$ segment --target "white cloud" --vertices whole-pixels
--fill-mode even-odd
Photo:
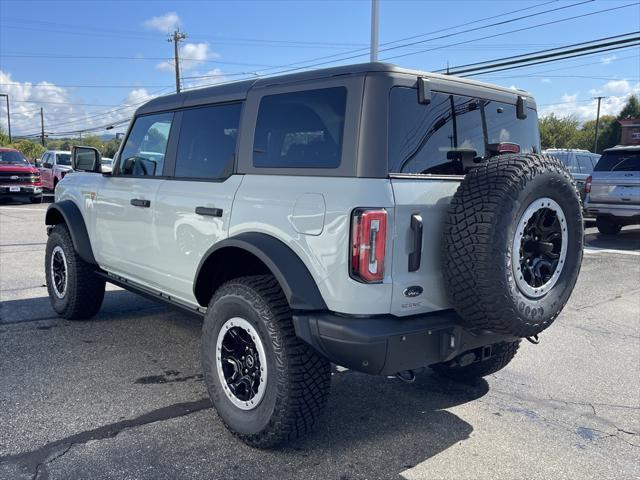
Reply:
[[[230,78],[224,75],[224,73],[220,68],[216,68],[203,73],[193,72],[192,73],[191,77],[198,77],[196,78],[186,78],[184,84],[185,88],[195,88],[214,85],[220,83],[226,82],[230,80]]]
[[[123,120],[128,119],[139,105],[154,97],[143,88],[131,90],[117,107],[91,107],[77,104],[83,103],[81,98],[73,97],[67,89],[45,81],[36,83],[26,82],[18,82],[12,79],[11,74],[0,70],[0,81],[3,91],[9,94],[10,98],[12,135],[16,136],[40,133],[40,107],[44,109],[45,132],[59,133],[96,127]],[[6,129],[6,109],[5,102],[0,102],[0,124]],[[94,133],[103,134],[104,130]],[[119,131],[125,128],[120,126]]]
[[[607,65],[618,58],[615,54],[608,57],[603,57],[601,61],[601,63]]]
[[[547,84],[551,84],[552,82],[553,81],[549,78],[544,78],[540,81],[543,83]]]
[[[540,109],[539,113],[540,117],[544,117],[553,113],[556,117],[562,117],[571,115],[576,117],[579,121],[586,121],[595,119],[597,112],[597,100],[591,98],[595,95],[606,93],[606,98],[602,99],[600,111],[601,115],[617,115],[622,109],[631,95],[640,95],[640,82],[633,85],[626,80],[614,80],[606,83],[598,88],[590,90],[585,98],[580,98],[579,92],[572,94],[564,94],[558,104],[548,105]]]
[[[211,51],[208,43],[205,42],[201,43],[185,43],[180,45],[180,63],[183,71],[192,70],[201,65],[208,60],[219,58],[219,54]],[[174,61],[171,59],[162,62],[156,65],[157,70],[169,72],[174,72]]]
[[[174,29],[178,27],[180,23],[180,19],[176,12],[169,12],[160,16],[155,16],[149,19],[144,22],[145,27],[154,30],[164,33],[168,33],[169,31]]]

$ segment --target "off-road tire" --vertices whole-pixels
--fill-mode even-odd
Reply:
[[[59,315],[68,320],[87,320],[92,318],[99,310],[103,302],[105,290],[105,281],[95,274],[95,266],[84,261],[75,251],[68,228],[63,223],[54,226],[49,235],[46,248],[45,263],[46,282],[50,300],[53,308]],[[66,258],[67,268],[67,282],[66,291],[63,298],[58,298],[53,289],[51,274],[51,258],[53,250],[57,245],[61,247]]]
[[[311,430],[327,401],[331,378],[329,361],[314,350],[295,335],[290,308],[276,279],[269,275],[236,278],[222,285],[212,297],[204,320],[201,352],[204,377],[211,400],[225,426],[237,437],[248,445],[258,448],[270,448],[301,436]],[[265,349],[267,368],[266,392],[260,403],[251,410],[242,410],[233,404],[223,390],[222,381],[217,370],[216,344],[219,331],[227,320],[238,316],[248,321],[258,333]]]
[[[515,357],[521,341],[503,342],[493,345],[492,354],[487,360],[480,361],[464,366],[459,366],[455,361],[433,365],[431,367],[437,374],[458,381],[467,382],[471,382],[494,373],[504,368]]]
[[[443,273],[449,300],[464,322],[469,327],[522,337],[534,336],[550,325],[562,310],[572,292],[581,266],[583,245],[583,222],[580,198],[574,182],[566,167],[558,160],[550,156],[513,154],[496,157],[469,172],[459,186],[449,206],[444,228],[443,255]],[[534,298],[525,295],[517,285],[512,267],[512,261],[518,261],[520,253],[512,251],[518,221],[531,203],[546,196],[559,204],[566,218],[567,250],[562,269],[555,284],[543,296]]]
[[[596,226],[599,232],[605,235],[617,235],[621,230],[623,226],[618,223],[616,223],[613,219],[608,217],[598,216],[596,219]]]

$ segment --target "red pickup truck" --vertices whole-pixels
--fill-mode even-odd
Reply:
[[[32,203],[41,203],[43,190],[39,170],[30,164],[28,160],[17,150],[9,148],[0,148],[0,200],[7,201],[29,201]]]

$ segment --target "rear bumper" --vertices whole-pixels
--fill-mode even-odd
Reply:
[[[515,337],[500,335],[487,332],[473,332],[462,327],[458,315],[451,310],[417,316],[401,318],[389,315],[363,318],[342,316],[329,312],[317,312],[292,316],[297,336],[333,362],[351,369],[371,374],[388,375],[407,370],[415,369],[450,360],[465,351],[504,341],[516,341]]]
[[[633,223],[640,221],[640,205],[612,204],[606,204],[587,202],[585,206],[585,209],[588,214],[592,216],[609,216],[625,218]]]

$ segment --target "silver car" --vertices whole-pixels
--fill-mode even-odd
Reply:
[[[587,213],[596,217],[596,225],[599,231],[604,234],[617,234],[624,225],[640,224],[640,146],[618,146],[604,151],[602,156],[596,165],[593,174],[587,179],[586,186],[587,195],[585,205]]]
[[[580,149],[557,149],[553,148],[542,151],[543,154],[553,156],[559,159],[567,167],[575,181],[579,191],[582,201],[585,202],[585,183],[588,177],[592,174],[593,170],[601,155]]]

